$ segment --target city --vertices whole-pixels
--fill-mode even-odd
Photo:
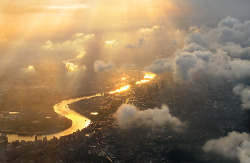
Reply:
[[[82,0],[44,0],[40,1],[30,0],[13,1],[9,0],[0,0],[0,163],[97,163],[101,162],[132,163],[250,163],[250,18],[250,0],[245,0]]]
[[[100,96],[80,101],[69,105],[69,107],[91,119],[91,124],[86,128],[69,135],[49,140],[46,137],[39,141],[35,136],[34,142],[16,141],[7,144],[8,138],[2,134],[1,148],[6,150],[0,155],[12,162],[91,162],[175,162],[185,161],[190,162],[229,162],[222,158],[211,155],[205,155],[200,151],[201,146],[209,139],[210,135],[219,136],[224,134],[231,130],[244,131],[249,130],[248,126],[244,125],[250,118],[246,116],[242,119],[244,112],[238,109],[239,102],[230,102],[225,96],[225,94],[230,94],[231,91],[224,87],[221,91],[214,85],[202,85],[180,85],[172,83],[171,78],[162,78],[172,74],[167,74],[162,77],[158,77],[149,83],[144,85],[134,86],[130,90],[117,94],[112,94],[104,93]],[[142,109],[161,107],[160,106],[165,103],[171,108],[171,113],[177,116],[183,121],[187,122],[187,127],[189,131],[176,132],[167,126],[165,127],[152,128],[148,126],[135,127],[130,129],[121,129],[117,123],[115,114],[118,108],[125,103],[132,104]],[[216,117],[206,115],[211,113],[211,109],[219,110],[217,108],[225,108]],[[228,111],[233,112],[234,118],[227,113]],[[192,99],[186,96],[191,95]],[[185,97],[185,101],[181,100]],[[218,118],[223,116],[223,119]],[[204,120],[207,118],[211,120]]]

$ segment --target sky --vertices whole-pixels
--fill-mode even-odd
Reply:
[[[249,58],[249,51],[250,41],[249,36],[250,4],[249,0],[205,0],[201,1],[197,0],[75,0],[71,1],[65,0],[58,1],[52,0],[35,1],[31,0],[14,1],[8,0],[0,0],[0,79],[16,84],[17,81],[29,81],[35,85],[66,86],[70,89],[78,89],[80,83],[92,80],[98,75],[120,69],[134,68],[159,74],[166,72],[173,72],[175,82],[193,82],[198,79],[207,78],[216,80],[221,78],[234,81],[238,84],[247,84],[243,81],[250,76]],[[235,94],[245,100],[248,95]],[[249,86],[245,85],[246,90]]]
[[[134,68],[153,72],[158,74],[167,71],[172,71],[176,82],[192,82],[202,76],[209,76],[213,78],[222,77],[228,80],[238,80],[238,84],[244,84],[243,78],[249,76],[249,36],[250,2],[246,0],[205,0],[201,1],[197,0],[75,0],[71,1],[65,0],[58,1],[52,0],[35,1],[31,0],[23,0],[14,2],[10,0],[0,0],[0,79],[15,81],[21,80],[35,81],[34,84],[41,84],[60,85],[60,83],[68,83],[70,88],[77,86],[83,80],[87,72],[93,76],[102,73],[109,72],[115,69]],[[232,66],[231,71],[224,67]],[[228,55],[232,60],[224,58]]]
[[[132,60],[139,60],[148,49],[142,49],[141,46],[146,47],[145,42],[152,45],[150,53],[156,53],[152,56],[169,55],[166,51],[171,49],[169,53],[173,53],[175,47],[168,45],[176,43],[180,44],[185,35],[186,31],[190,26],[214,25],[223,18],[229,16],[234,17],[242,21],[249,20],[249,2],[246,0],[221,0],[218,2],[214,0],[205,0],[201,1],[195,0],[107,0],[76,0],[70,1],[64,0],[60,1],[50,0],[37,1],[31,0],[25,0],[14,2],[10,0],[0,0],[0,27],[1,31],[0,36],[0,45],[1,59],[6,61],[1,65],[8,65],[13,62],[21,55],[21,59],[28,58],[38,55],[42,55],[49,52],[43,52],[39,48],[48,41],[62,43],[68,40],[72,40],[72,36],[78,33],[89,34],[94,34],[100,43],[100,48],[104,47],[106,41],[113,41],[112,47],[105,46],[104,51],[111,54],[105,54],[106,60],[113,59],[115,63],[124,58],[123,56],[128,53],[132,54]],[[159,26],[161,31],[157,35],[166,35],[165,39],[157,36],[150,36],[144,32],[137,32],[141,29],[150,29]],[[146,63],[153,59],[148,53]],[[115,54],[121,51],[125,51],[119,57]],[[114,48],[119,46],[128,47],[124,49]],[[133,53],[137,53],[140,57],[136,58]],[[81,51],[87,45],[81,45]],[[164,53],[160,50],[166,48]],[[44,54],[34,54],[34,50],[38,53]],[[176,31],[180,33],[176,37]],[[25,63],[27,66],[33,63]],[[141,66],[145,63],[137,63]],[[69,54],[68,58],[73,57]]]
[[[109,32],[129,30],[145,27],[149,27],[157,25],[179,28],[188,28],[188,26],[210,24],[215,23],[227,16],[231,16],[244,21],[249,19],[249,1],[245,0],[222,0],[218,1],[212,0],[205,0],[201,1],[197,0],[140,0],[77,0],[69,1],[65,0],[59,1],[52,0],[52,1],[45,0],[41,1],[25,0],[14,2],[10,0],[1,0],[0,15],[1,20],[0,24],[1,30],[1,44],[5,43],[15,38],[20,37],[24,38],[37,37],[41,39],[45,39],[49,37],[66,37],[79,32],[87,33],[100,32]]]

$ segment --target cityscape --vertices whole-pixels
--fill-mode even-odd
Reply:
[[[0,163],[103,163],[107,162],[122,163],[250,163],[250,157],[250,3],[246,0],[222,0],[218,1],[205,0],[201,2],[196,0],[117,0],[105,0],[43,1],[26,0],[15,2],[8,0],[0,0],[0,144]]]

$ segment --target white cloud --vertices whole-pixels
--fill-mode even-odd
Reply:
[[[229,17],[225,19],[221,20],[216,28],[204,27],[199,29],[199,31],[197,27],[192,27],[196,30],[191,29],[192,33],[188,34],[185,40],[185,43],[182,49],[176,51],[176,52],[172,59],[173,65],[173,69],[175,81],[179,82],[183,82],[194,81],[194,79],[203,77],[222,78],[229,80],[241,80],[245,79],[250,76],[250,46],[249,42],[250,38],[250,22],[246,21],[247,22],[242,23],[236,19]],[[157,60],[152,63],[157,63]]]
[[[67,70],[72,72],[77,70],[78,66],[78,65],[73,64],[75,63],[67,62],[65,65],[65,67]]]
[[[137,31],[144,33],[147,33],[154,32],[158,31],[162,29],[165,29],[165,27],[156,25],[156,26],[151,27],[153,28],[141,28]]]
[[[213,53],[210,51],[194,51],[193,53],[189,53],[184,51],[178,51],[174,59],[175,63],[174,62],[175,66],[174,72],[176,81],[192,81],[196,78],[198,78],[203,75],[209,76],[214,78],[224,78],[228,80],[241,80],[250,77],[250,61],[246,60],[235,59],[231,59],[225,52],[221,51],[215,52],[217,53]]]
[[[246,86],[243,84],[239,84],[237,85],[233,88],[233,92],[237,95],[241,95],[242,91],[244,90]]]
[[[121,44],[122,43],[118,40],[106,40],[105,43],[105,47],[119,47]]]
[[[222,137],[218,139],[214,139],[207,141],[203,147],[203,151],[208,152],[213,152],[217,154],[221,155],[229,159],[239,159],[241,163],[249,163],[250,161],[250,135],[246,133],[230,132],[226,137]]]
[[[242,104],[242,108],[245,109],[250,109],[250,87],[242,84],[240,84],[236,85],[233,89],[233,92],[237,95],[241,97]]]
[[[203,80],[224,81],[219,79],[226,79],[227,81],[242,82],[250,77],[250,20],[243,23],[234,18],[228,17],[218,23],[217,27],[201,27],[203,28],[194,27],[190,28],[191,33],[186,36],[185,42],[183,48],[177,50],[172,58],[160,59],[154,61],[151,65],[144,68],[154,73],[161,73],[167,71],[172,67],[175,82],[194,82],[198,80]],[[241,98],[243,109],[250,109],[250,94],[249,87],[245,86],[245,88],[238,94]]]
[[[163,105],[161,109],[157,108],[144,110],[140,110],[133,105],[127,104],[122,104],[118,109],[116,113],[116,116],[118,124],[121,128],[126,129],[140,127],[153,127],[151,128],[158,127],[169,127],[178,132],[184,131],[183,130],[186,125],[182,122],[176,117],[170,114],[168,106],[164,105]]]
[[[95,35],[93,34],[89,34],[77,33],[72,36],[72,39],[67,40],[63,42],[55,42],[55,43],[49,40],[43,45],[42,44],[42,48],[46,49],[47,50],[70,50],[80,52],[84,51],[83,44],[87,41],[93,38],[94,38]]]
[[[85,71],[86,70],[86,66],[84,65],[82,65],[80,66],[71,62],[64,62],[65,64],[65,69],[66,69],[70,72],[74,72],[79,71],[77,72],[81,71]]]

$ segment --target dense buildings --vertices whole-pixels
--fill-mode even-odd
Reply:
[[[97,97],[80,101],[69,105],[69,107],[91,119],[92,123],[85,129],[63,137],[59,139],[55,138],[51,140],[37,140],[33,142],[15,142],[9,143],[7,150],[7,156],[10,162],[28,162],[32,161],[39,162],[55,162],[59,161],[64,162],[89,162],[93,161],[98,162],[192,162],[235,162],[235,160],[230,160],[208,153],[204,153],[201,149],[205,142],[209,139],[223,136],[231,131],[248,132],[249,116],[248,112],[240,110],[240,102],[234,97],[229,89],[225,85],[223,88],[218,85],[191,84],[183,85],[173,83],[167,79],[158,78],[147,84],[139,86],[134,86],[129,90],[122,93],[112,95],[105,93]],[[186,123],[186,128],[180,134],[167,125],[157,128],[150,126],[143,126],[126,129],[120,128],[116,120],[116,114],[117,108],[123,103],[129,103],[135,105],[141,110],[145,110],[149,108],[159,108],[164,104],[169,105],[171,115],[178,117],[181,121]],[[96,112],[99,114],[90,114]]]
[[[0,162],[5,162],[7,160],[6,153],[7,146],[8,142],[8,138],[4,135],[6,134],[2,134],[0,137]]]

